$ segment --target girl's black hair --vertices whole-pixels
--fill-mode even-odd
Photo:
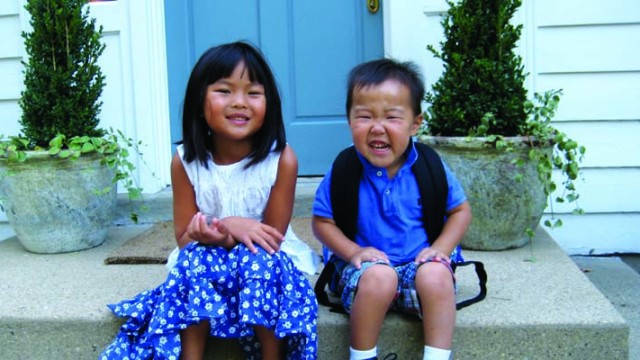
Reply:
[[[209,128],[204,115],[204,104],[208,86],[221,79],[230,77],[237,65],[243,61],[251,81],[259,83],[264,87],[266,100],[266,111],[263,125],[253,137],[253,147],[247,167],[258,163],[265,159],[270,152],[275,141],[274,151],[282,151],[286,145],[286,138],[279,92],[272,71],[260,51],[255,47],[245,42],[240,41],[221,45],[211,48],[203,53],[195,65],[188,80],[183,106],[182,124],[183,132],[183,139],[180,143],[184,145],[184,159],[187,163],[197,159],[207,168],[207,162],[213,151],[213,143]]]
[[[425,93],[425,89],[421,74],[417,66],[412,62],[400,62],[390,59],[380,59],[363,63],[353,68],[350,73],[348,78],[347,89],[346,112],[348,118],[352,104],[353,96],[353,92],[372,85],[378,85],[387,80],[395,80],[406,86],[410,92],[410,99],[414,117],[422,113],[422,103]]]

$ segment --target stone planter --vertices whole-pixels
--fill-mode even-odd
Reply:
[[[0,162],[0,202],[19,241],[27,251],[38,253],[60,253],[87,249],[102,244],[106,238],[108,230],[112,222],[116,203],[116,186],[112,181],[116,170],[100,164],[101,154],[82,155],[77,161],[48,156],[47,152],[29,151],[25,162],[19,163]]]
[[[514,152],[508,152],[485,145],[485,138],[419,136],[418,140],[430,146],[436,150],[455,174],[465,190],[472,211],[473,219],[469,229],[462,241],[463,248],[477,250],[502,250],[521,247],[527,243],[529,239],[525,232],[526,228],[536,229],[547,204],[547,199],[537,173],[537,165],[527,160],[530,148],[527,144],[527,138],[517,137],[506,139],[514,144]],[[516,166],[513,161],[518,158],[525,161],[524,167]],[[523,175],[522,181],[518,182],[514,179],[518,173]]]

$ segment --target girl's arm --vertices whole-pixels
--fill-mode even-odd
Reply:
[[[235,244],[225,227],[219,224],[217,220],[213,220],[213,225],[208,224],[205,216],[199,213],[196,202],[193,187],[188,177],[178,153],[176,153],[173,158],[171,164],[171,179],[173,195],[173,210],[174,232],[179,248],[186,246],[189,242],[196,241],[230,248]]]
[[[265,211],[263,222],[275,228],[284,235],[291,220],[295,198],[295,192],[297,180],[298,168],[298,163],[297,158],[292,148],[287,144],[281,155],[279,160],[277,177],[274,185],[271,191]]]

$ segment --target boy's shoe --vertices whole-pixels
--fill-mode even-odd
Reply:
[[[394,353],[390,353],[380,360],[397,360],[397,355]],[[379,360],[379,358],[377,357],[374,357],[369,359],[367,360]]]

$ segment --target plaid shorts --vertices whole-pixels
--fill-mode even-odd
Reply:
[[[346,312],[350,313],[360,277],[370,267],[376,264],[382,264],[388,266],[393,267],[398,276],[398,286],[395,297],[391,305],[391,310],[397,311],[403,313],[417,316],[422,318],[422,313],[416,289],[415,280],[417,270],[422,264],[416,265],[413,261],[402,265],[394,266],[382,261],[366,262],[362,263],[360,270],[353,265],[334,256],[330,261],[334,261],[336,271],[339,275],[339,280],[330,286],[332,292],[340,294],[343,306]],[[455,277],[452,268],[447,262],[431,258],[426,261],[431,262],[438,261],[447,267],[451,273],[454,283],[455,289]]]

